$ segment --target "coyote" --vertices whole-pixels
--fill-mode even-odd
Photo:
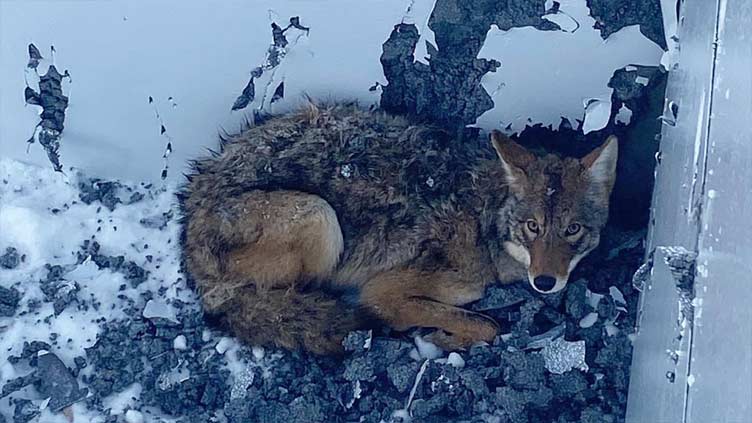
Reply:
[[[497,280],[505,283],[525,279],[540,293],[554,293],[564,288],[571,270],[599,243],[599,235],[607,220],[609,197],[614,183],[618,143],[614,136],[581,159],[534,155],[496,130],[489,136],[493,150],[483,143],[457,142],[450,133],[400,117],[343,104],[317,106],[311,103],[295,113],[276,117],[222,141],[222,149],[211,157],[194,161],[182,198],[185,222],[184,247],[186,267],[208,313],[218,316],[236,335],[254,345],[267,345],[322,354],[341,352],[343,337],[350,331],[377,322],[400,332],[414,327],[433,328],[427,339],[448,350],[467,348],[477,342],[494,340],[499,328],[492,318],[459,307],[481,298],[487,285]]]

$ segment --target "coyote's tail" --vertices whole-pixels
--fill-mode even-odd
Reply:
[[[359,307],[333,295],[320,290],[300,291],[294,288],[258,290],[251,285],[238,290],[237,295],[228,305],[230,309],[223,313],[223,318],[235,335],[254,345],[274,346],[291,350],[303,349],[318,354],[337,354],[343,351],[342,341],[349,332],[364,327],[366,321]]]
[[[199,255],[202,266],[189,266],[195,268],[193,281],[200,295],[205,311],[224,322],[235,335],[253,345],[278,347],[291,350],[306,350],[318,354],[336,354],[342,352],[342,341],[349,332],[365,327],[369,320],[365,311],[349,293],[343,295],[325,290],[315,284],[307,289],[295,285],[283,288],[261,287],[247,280],[237,280],[222,271],[224,264],[223,252],[205,245],[192,245],[187,255],[187,262],[195,261]],[[214,245],[227,245],[224,239]]]

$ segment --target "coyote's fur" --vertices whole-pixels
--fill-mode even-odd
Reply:
[[[350,105],[317,106],[310,104],[300,112],[271,119],[225,141],[215,157],[196,161],[184,194],[186,264],[208,312],[221,316],[238,336],[251,343],[324,353],[339,352],[343,335],[375,319],[399,331],[414,327],[436,328],[429,338],[444,348],[454,349],[493,339],[499,330],[493,319],[458,307],[479,299],[490,282],[526,279],[539,292],[561,291],[576,263],[596,246],[607,218],[609,197],[614,181],[618,145],[614,136],[582,159],[535,156],[497,131],[491,134],[491,144],[499,157],[484,145],[455,142],[447,132],[380,112],[365,111]]]

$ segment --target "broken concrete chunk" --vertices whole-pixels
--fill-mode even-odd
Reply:
[[[484,311],[501,309],[518,304],[532,297],[529,291],[517,285],[511,285],[503,286],[499,284],[495,284],[488,287],[483,297],[478,301],[474,303],[471,307],[474,311]]]
[[[671,247],[658,247],[664,254],[664,262],[668,265],[672,275],[675,279],[677,287],[684,290],[691,290],[693,286],[695,273],[695,266],[697,253],[680,246],[673,246]]]
[[[35,384],[38,391],[43,395],[50,398],[48,406],[53,412],[58,412],[70,405],[83,399],[87,396],[88,392],[87,388],[79,389],[78,382],[67,367],[55,354],[49,353],[37,357],[37,370],[38,382]]]
[[[587,371],[588,367],[585,360],[585,340],[573,342],[566,341],[564,338],[558,338],[547,345],[542,351],[546,369],[552,373],[557,374],[562,374],[572,369],[579,369],[583,371]]]
[[[17,268],[21,261],[21,257],[17,252],[16,248],[11,247],[7,247],[5,252],[0,258],[0,267],[7,269],[12,269]]]
[[[38,406],[31,401],[26,399],[13,399],[12,402],[16,408],[14,408],[13,421],[15,423],[28,423],[33,421],[39,416],[41,412]]]
[[[10,317],[14,316],[20,300],[21,295],[20,295],[19,291],[14,288],[7,289],[7,288],[0,287],[0,317]]]

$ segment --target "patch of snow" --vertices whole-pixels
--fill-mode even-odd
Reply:
[[[144,423],[144,418],[143,414],[139,411],[131,409],[127,411],[126,412],[124,417],[126,423]]]
[[[110,408],[113,415],[119,415],[124,413],[128,409],[134,406],[137,398],[139,398],[142,390],[142,385],[139,383],[134,383],[122,391],[113,394],[104,399],[103,404],[106,409]]]
[[[415,336],[415,342],[419,356],[424,359],[435,359],[441,357],[443,354],[443,350],[437,346],[430,342],[425,340],[419,336]]]
[[[455,352],[451,352],[448,356],[446,360],[446,363],[456,368],[461,368],[465,366],[465,361],[461,356],[461,355]]]
[[[95,342],[101,326],[94,321],[110,321],[126,317],[125,306],[145,307],[140,292],[151,291],[155,293],[155,301],[165,302],[167,298],[179,299],[189,304],[196,298],[181,279],[179,252],[174,246],[179,238],[179,224],[173,217],[161,231],[144,227],[139,221],[151,215],[177,211],[173,185],[146,188],[136,184],[123,183],[124,191],[139,192],[145,200],[128,204],[119,204],[112,212],[98,201],[87,204],[79,198],[78,183],[89,183],[76,169],[66,169],[66,174],[53,172],[48,166],[40,167],[2,158],[0,164],[0,182],[0,247],[13,246],[25,257],[16,269],[0,270],[0,286],[7,288],[16,287],[23,293],[16,315],[11,318],[0,317],[0,327],[4,327],[0,342],[0,350],[7,356],[20,354],[24,342],[39,341],[50,342],[52,333],[66,336],[52,344],[52,350],[67,366],[74,367],[72,359]],[[100,253],[109,256],[122,256],[148,272],[146,280],[134,288],[121,272],[99,267],[88,257],[79,258],[77,254],[85,240],[95,240],[100,246]],[[79,289],[74,299],[56,316],[52,302],[46,301],[42,286],[48,275],[47,265],[61,266],[60,292],[71,291],[76,284]],[[12,376],[3,363],[0,367],[0,385]],[[39,305],[29,309],[30,301]]]
[[[264,358],[265,352],[264,348],[259,346],[253,346],[252,349],[252,354],[254,358],[256,361],[260,361]]]
[[[173,348],[177,350],[185,350],[187,347],[187,341],[185,336],[183,335],[178,335],[173,341]]]

